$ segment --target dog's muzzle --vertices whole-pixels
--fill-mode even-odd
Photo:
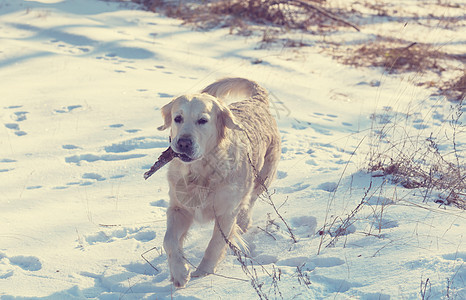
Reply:
[[[190,162],[194,160],[192,157],[194,153],[193,144],[192,138],[189,136],[181,136],[177,141],[175,145],[174,150],[177,154],[177,157],[181,159],[184,162]]]

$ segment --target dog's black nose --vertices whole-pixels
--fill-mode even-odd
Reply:
[[[184,137],[183,138],[179,138],[177,144],[178,150],[183,153],[190,153],[192,149],[192,141],[190,138]]]

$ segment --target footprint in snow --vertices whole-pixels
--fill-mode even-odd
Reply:
[[[107,179],[102,176],[96,173],[84,173],[82,176],[83,179],[93,179],[97,181],[103,181]]]
[[[308,159],[310,160],[306,160],[305,163],[311,166],[318,166],[318,163],[313,159]]]
[[[254,260],[263,265],[272,264],[276,264],[278,260],[279,260],[277,256],[264,254],[262,254],[255,257]]]
[[[0,279],[6,279],[14,275],[14,271],[12,270],[2,270],[0,273]]]
[[[426,129],[430,127],[429,125],[422,123],[425,121],[421,120],[417,120],[413,121],[414,125],[412,126],[416,129],[421,130]]]
[[[15,135],[19,136],[23,136],[28,134],[20,129],[19,124],[15,123],[4,123],[5,127],[9,129],[14,131]]]
[[[68,186],[56,186],[51,189],[58,190],[63,190],[68,188]]]
[[[379,80],[375,80],[375,79],[369,82],[365,81],[358,82],[356,85],[367,85],[371,87],[379,87],[381,83]]]
[[[42,269],[42,265],[40,261],[37,257],[31,256],[13,256],[15,257],[10,257],[9,260],[12,265],[15,265],[27,271],[38,271]]]
[[[337,190],[338,186],[338,184],[334,182],[327,182],[320,184],[317,188],[317,189],[322,190],[328,192],[335,192]]]
[[[466,262],[466,252],[464,251],[460,251],[456,252],[443,255],[443,258],[447,260],[451,260],[455,261],[462,260],[464,262]]]
[[[291,186],[284,187],[280,187],[276,188],[277,192],[285,194],[287,194],[301,191],[309,187],[310,186],[309,184],[305,184],[301,182],[302,183],[298,183]]]
[[[160,98],[173,98],[174,96],[174,95],[166,93],[159,92],[158,95]]]
[[[322,119],[327,121],[332,122],[337,118],[338,118],[338,116],[333,114],[326,114]]]
[[[28,135],[27,134],[27,133],[23,131],[19,130],[20,131],[15,131],[15,135],[20,136]]]
[[[6,172],[14,170],[14,168],[2,168],[3,164],[5,164],[5,166],[9,166],[12,163],[16,162],[16,160],[10,159],[0,159],[0,173]]]
[[[434,111],[432,117],[432,118],[441,122],[445,122],[445,118],[444,114],[442,114],[436,111]]]
[[[343,279],[339,279],[331,278],[326,276],[318,275],[311,275],[310,277],[310,281],[317,286],[323,286],[326,292],[331,293],[345,293],[351,289],[357,287],[361,287],[362,285],[358,283],[353,283]],[[367,298],[370,299],[374,299],[372,298]]]
[[[16,160],[10,159],[0,159],[0,163],[12,163],[16,162]]]
[[[149,275],[154,276],[152,275],[157,274],[161,272],[147,263],[131,263],[127,265],[123,265],[124,268],[129,272],[130,272],[142,275]],[[159,281],[156,280],[155,282],[161,282],[160,278],[159,277]],[[157,264],[154,265],[153,263],[151,264],[155,266],[156,268]]]
[[[26,187],[27,190],[31,190],[40,189],[43,187],[39,185],[36,186],[30,186]]]
[[[56,114],[63,114],[72,112],[72,111],[77,109],[82,108],[82,105],[71,105],[69,106],[63,107],[59,109],[55,109],[53,112]]]
[[[325,135],[329,136],[333,135],[332,131],[329,129],[325,128],[325,126],[307,121],[299,120],[295,119],[291,126],[294,129],[300,130],[304,130],[310,128],[314,129],[316,132]],[[314,113],[315,116],[320,119],[333,122],[333,118],[339,117],[338,116],[330,114],[329,115],[325,115],[321,113]]]
[[[304,130],[308,128],[312,125],[312,123],[304,121],[302,121],[294,120],[297,121],[292,123],[292,128],[295,129],[300,130]]]
[[[327,268],[336,267],[345,264],[345,261],[339,258],[335,257],[321,257],[309,258],[309,256],[300,256],[298,257],[294,257],[278,261],[276,264],[279,266],[298,267],[304,267],[307,271],[313,270],[316,268]]]
[[[144,297],[140,296],[147,294],[161,296],[161,299],[169,298],[173,298],[173,286],[168,283],[168,272],[160,272],[154,275],[156,270],[152,269],[152,272],[147,273],[133,272],[138,270],[138,266],[129,265],[125,265],[126,272],[115,274],[110,274],[106,272],[100,274],[96,274],[89,272],[81,272],[80,275],[90,278],[96,282],[96,286],[86,293],[86,297],[102,299],[102,295],[105,295],[104,299],[121,299],[123,294],[126,298],[135,299],[140,299]],[[138,274],[145,275],[151,275],[149,280],[140,279],[134,280],[131,278]],[[154,285],[154,283],[158,283],[166,280],[168,284],[164,284],[160,287]],[[72,292],[66,295],[73,295],[77,294],[74,290]],[[59,299],[70,298],[68,297],[63,297]],[[128,289],[128,283],[130,283],[130,287]]]
[[[126,59],[148,59],[154,57],[155,55],[154,53],[148,50],[142,48],[134,47],[118,47],[111,49],[106,55],[105,53],[105,57],[109,58]]]
[[[108,232],[100,231],[94,235],[90,235],[85,237],[86,242],[90,245],[93,245],[103,243],[109,243],[114,242],[120,240],[134,239],[141,242],[145,242],[153,240],[156,236],[156,232],[152,230],[149,230],[145,227],[138,228],[123,228],[115,230]]]
[[[166,200],[162,199],[156,201],[154,201],[149,204],[152,206],[165,208],[168,207],[168,202]]]
[[[386,205],[392,205],[396,203],[391,199],[385,197],[381,197],[373,196],[375,197],[371,197],[368,199],[366,201],[367,204],[376,206],[379,205],[385,206]]]
[[[18,122],[26,121],[28,112],[24,111],[17,111],[19,112],[14,112],[14,113],[11,117],[12,120]]]
[[[305,256],[301,256],[299,257],[293,257],[286,259],[281,260],[277,262],[276,261],[277,266],[297,267],[299,267],[305,264],[308,259],[309,258]]]
[[[309,265],[314,265],[315,267],[324,268],[329,268],[339,266],[345,264],[345,261],[340,258],[336,257],[327,257],[319,256],[309,260]]]
[[[310,237],[314,236],[316,231],[317,225],[317,220],[315,217],[311,216],[302,216],[298,217],[295,217],[290,220],[292,226],[294,230],[295,234],[301,237]]]
[[[115,124],[109,125],[110,128],[120,128],[124,126],[124,124],[119,123]]]
[[[372,226],[378,229],[388,229],[395,228],[399,226],[399,224],[397,220],[391,220],[385,217],[380,220],[378,217],[374,216],[374,221],[372,222]]]
[[[83,54],[90,52],[92,48],[83,46],[79,47],[75,45],[68,43],[62,41],[58,39],[53,39],[48,42],[49,45],[55,46],[58,51],[68,54],[72,54],[76,55]],[[80,37],[76,35],[75,35],[75,37]]]
[[[128,132],[126,133],[136,133],[142,131],[139,129],[129,129],[124,131]]]
[[[70,144],[65,144],[67,145],[62,145],[62,148],[68,150],[72,150],[81,149],[80,147]]]
[[[114,144],[105,147],[104,150],[108,153],[122,153],[127,152],[138,149],[145,149],[164,148],[168,146],[168,142],[165,138],[151,137],[140,137],[127,140]]]
[[[119,124],[114,124],[107,126],[110,128],[120,128],[124,127],[124,124],[123,124],[117,123]],[[130,133],[136,133],[142,131],[139,129],[126,129],[125,132]]]
[[[13,130],[19,130],[20,128],[19,129],[19,124],[15,123],[6,123],[4,124],[6,128]]]
[[[327,121],[328,122],[332,122],[336,121],[339,117],[338,115],[332,114],[326,114],[317,112],[313,112],[313,117],[318,119]],[[327,130],[322,128],[318,125],[314,125],[317,127],[313,129],[315,129],[319,132],[320,132],[326,135],[331,135],[331,132]],[[342,122],[341,124],[348,127],[352,127],[354,125],[353,124],[346,122]],[[312,125],[311,123],[308,124]]]
[[[135,154],[119,155],[107,154],[103,155],[87,154],[81,154],[83,155],[78,155],[70,156],[65,158],[65,162],[69,163],[73,163],[79,166],[79,164],[80,166],[82,161],[88,162],[105,161],[109,162],[112,161],[119,161],[132,159],[145,157],[147,155],[145,154]]]
[[[276,175],[277,179],[282,179],[287,177],[288,176],[287,172],[278,170]]]

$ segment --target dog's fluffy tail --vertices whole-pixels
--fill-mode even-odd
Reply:
[[[202,90],[202,93],[206,93],[211,95],[225,102],[236,102],[233,100],[243,100],[245,97],[254,99],[268,105],[267,91],[255,82],[247,79],[241,78],[224,78],[213,83],[208,86]]]

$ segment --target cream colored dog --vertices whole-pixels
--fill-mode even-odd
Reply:
[[[171,148],[179,155],[170,163],[168,173],[170,202],[167,214],[167,229],[164,240],[164,247],[167,254],[172,280],[176,287],[184,287],[191,277],[205,276],[214,272],[217,265],[224,255],[227,247],[227,240],[231,241],[247,230],[251,222],[251,210],[257,197],[269,186],[275,175],[281,152],[280,147],[280,137],[276,123],[269,110],[269,105],[266,91],[256,83],[242,78],[227,78],[210,84],[199,94],[180,96],[164,106],[161,111],[165,123],[158,130],[170,129]],[[182,249],[184,239],[191,225],[194,220],[201,222],[215,220],[214,231],[203,258],[196,271],[191,274]],[[226,106],[223,101],[234,96],[242,96],[244,100]]]

